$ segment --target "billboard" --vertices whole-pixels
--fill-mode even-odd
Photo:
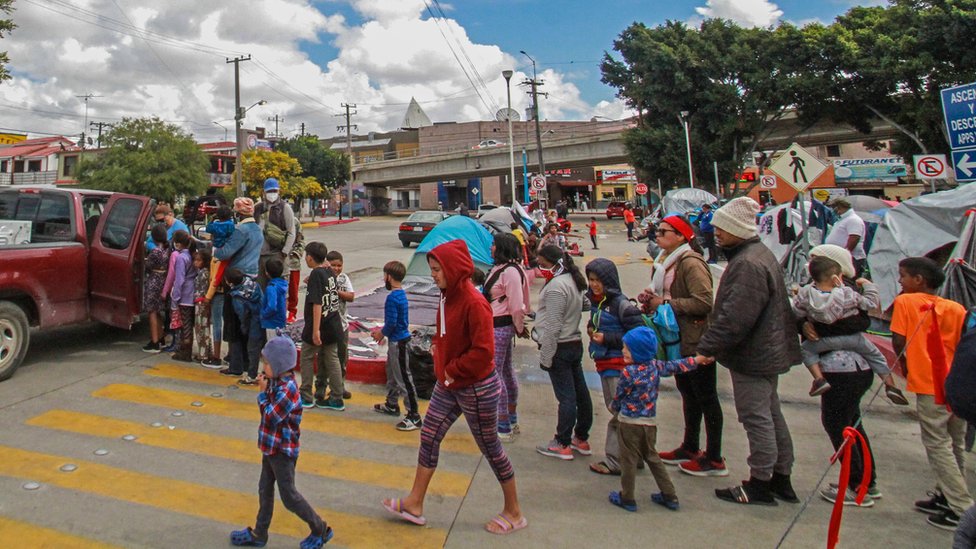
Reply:
[[[907,167],[902,157],[881,157],[877,158],[843,159],[833,160],[835,180],[837,184],[896,183],[899,177],[908,176]]]

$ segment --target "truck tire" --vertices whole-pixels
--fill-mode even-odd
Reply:
[[[30,331],[27,317],[22,309],[14,303],[0,301],[0,381],[6,380],[12,376],[23,360],[29,347]]]

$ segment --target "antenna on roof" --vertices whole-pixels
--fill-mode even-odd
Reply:
[[[99,95],[95,95],[91,93],[87,93],[89,94],[75,96],[76,98],[83,99],[85,103],[85,120],[84,127],[86,132],[89,126],[88,121],[88,103],[89,99],[94,98],[99,98],[104,96]],[[84,140],[82,140],[82,148],[84,148]]]

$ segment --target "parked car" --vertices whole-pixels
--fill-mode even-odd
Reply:
[[[492,139],[481,140],[477,145],[471,148],[476,149],[488,148],[502,146],[506,145],[506,143]]]
[[[611,201],[608,205],[606,211],[606,216],[608,220],[616,217],[623,218],[626,202],[622,201]]]
[[[416,211],[409,216],[398,228],[398,237],[403,247],[409,247],[411,242],[420,243],[435,226],[442,221],[450,216],[448,212],[434,211]]]
[[[128,329],[138,320],[142,307],[145,246],[144,241],[154,201],[144,196],[88,190],[21,185],[0,189],[0,233],[11,232],[14,238],[0,238],[0,380],[11,377],[25,357],[29,347],[31,326],[43,329],[65,326],[94,320],[113,326]]]
[[[498,206],[491,204],[482,204],[478,206],[476,217],[481,218],[486,212],[497,208]]]

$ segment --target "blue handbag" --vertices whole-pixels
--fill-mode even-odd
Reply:
[[[658,355],[660,358],[663,349],[663,356],[665,360],[680,360],[682,357],[680,347],[680,330],[673,309],[669,303],[664,303],[658,306],[652,318],[654,329],[658,337],[659,350]]]

